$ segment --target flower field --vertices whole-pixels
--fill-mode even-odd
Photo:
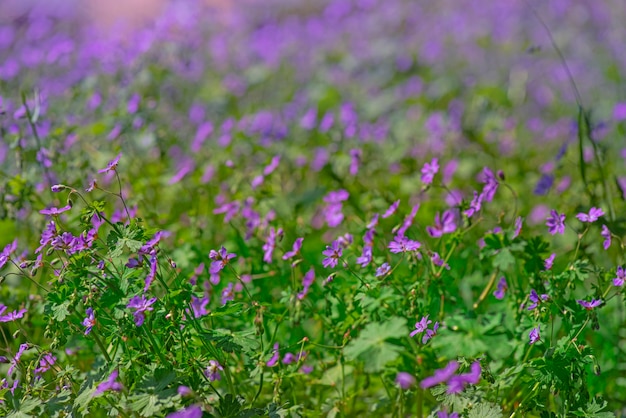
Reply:
[[[0,417],[417,417],[456,418],[626,416],[626,320],[624,236],[626,232],[626,56],[624,52],[626,6],[622,1],[584,2],[569,0],[451,1],[373,0],[163,1],[156,14],[139,22],[107,24],[86,16],[77,0],[15,6],[19,2],[0,3]]]

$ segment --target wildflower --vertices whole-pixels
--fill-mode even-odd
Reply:
[[[445,261],[437,252],[433,252],[431,256],[431,259],[434,265],[445,268],[445,269],[450,270],[450,268],[449,264],[445,262]]]
[[[282,363],[287,365],[290,364],[294,363],[297,361],[297,357],[292,353],[289,352],[285,354],[283,358]]]
[[[300,252],[304,238],[297,238],[294,243],[291,251],[286,252],[283,256],[283,260],[287,260],[295,256]]]
[[[24,352],[30,348],[28,344],[26,343],[22,343],[24,344],[21,344],[15,356],[11,362],[10,361],[10,366],[7,373],[7,376],[11,376],[16,367],[20,360]]]
[[[151,305],[155,303],[156,297],[150,299],[146,299],[143,295],[141,296],[136,296],[132,297],[126,307],[132,309],[136,310],[133,314],[136,326],[141,326],[145,319],[144,312],[148,311],[152,311],[154,309]]]
[[[105,168],[98,171],[98,173],[107,173],[116,170],[117,166],[122,155],[120,152],[113,160],[109,162]]]
[[[390,242],[388,247],[392,253],[398,253],[412,251],[417,251],[421,247],[421,243],[417,241],[411,240],[404,236],[394,236],[394,241]]]
[[[356,263],[360,265],[361,267],[365,267],[371,263],[372,259],[372,245],[370,244],[365,244],[363,248],[362,255],[356,259]]]
[[[401,389],[406,390],[408,389],[416,383],[416,380],[414,376],[406,372],[398,372],[395,381]]]
[[[587,310],[591,310],[596,307],[602,304],[601,300],[592,299],[591,301],[579,300],[576,301]]]
[[[56,184],[52,186],[51,185],[51,190],[53,193],[57,193],[65,189],[67,186],[60,184]]]
[[[488,167],[484,167],[482,174],[483,176],[483,182],[485,185],[482,190],[481,195],[482,196],[481,201],[489,202],[493,200],[499,184],[497,179],[493,173]]]
[[[379,214],[377,213],[373,215],[373,216],[369,223],[366,226],[366,228],[371,229],[375,228],[378,224],[379,218]]]
[[[447,394],[457,393],[461,392],[467,384],[477,384],[480,379],[482,369],[481,371],[480,363],[476,360],[470,367],[470,372],[468,373],[452,376],[448,381],[448,387]]]
[[[226,249],[222,246],[219,251],[211,250],[209,254],[209,258],[214,261],[212,262],[209,270],[210,274],[216,274],[220,272],[228,263],[231,259],[236,257],[236,254],[232,253],[228,253]]]
[[[65,206],[60,208],[52,207],[38,211],[41,214],[53,216],[58,216],[58,215],[67,211],[71,209],[71,205],[67,205]]]
[[[438,411],[437,414],[437,418],[459,418],[459,416],[457,412],[454,412],[449,414],[445,411]]]
[[[393,215],[396,211],[400,203],[400,200],[398,200],[391,204],[390,206],[387,210],[382,216],[383,219],[387,218]]]
[[[375,277],[381,277],[387,275],[390,271],[391,270],[391,266],[387,263],[383,263],[380,267],[377,268],[376,272]]]
[[[540,326],[538,325],[537,327],[532,329],[529,334],[529,344],[533,344],[538,341],[540,340]]]
[[[438,384],[446,382],[452,377],[459,367],[459,363],[455,361],[450,361],[447,366],[434,372],[434,375],[426,378],[419,385],[424,389],[429,388]]]
[[[410,333],[410,337],[412,337],[419,333],[421,333],[425,331],[430,323],[432,323],[432,321],[428,319],[429,315],[425,315],[427,316],[422,317],[419,322],[415,323],[415,328],[417,328]]]
[[[95,316],[92,308],[89,306],[86,310],[86,316],[81,324],[86,327],[85,333],[83,334],[87,335],[90,333],[96,322],[95,320]]]
[[[202,418],[203,414],[202,408],[198,405],[192,405],[180,411],[168,414],[165,418]]]
[[[350,165],[349,170],[350,175],[354,176],[358,174],[359,166],[361,160],[362,152],[360,149],[350,149],[349,153],[351,157],[351,161]]]
[[[302,280],[303,289],[302,291],[298,293],[297,297],[300,301],[301,300],[305,297],[314,281],[315,277],[315,272],[313,268],[311,268],[304,276]]]
[[[0,254],[0,268],[2,268],[10,259],[11,254],[16,250],[18,242],[16,238],[14,241],[6,245]]]
[[[114,370],[111,374],[107,380],[99,384],[93,394],[94,397],[99,395],[109,390],[114,391],[121,391],[123,388],[122,384],[116,381],[118,374],[118,370]]]
[[[11,322],[17,319],[21,319],[27,311],[26,309],[22,309],[10,312],[8,314],[4,315],[3,316],[4,310],[5,312],[7,308],[4,304],[0,304],[0,323],[9,322]]]
[[[56,363],[57,359],[57,358],[50,353],[46,353],[40,361],[39,366],[34,371],[35,375],[39,376],[49,370]]]
[[[193,390],[187,386],[181,385],[177,388],[177,393],[182,397],[190,396],[193,394]]]
[[[502,277],[501,277],[497,285],[497,290],[493,292],[494,297],[496,297],[496,299],[501,300],[504,298],[505,293],[508,288],[508,286],[504,276]]]
[[[273,354],[269,361],[265,364],[269,367],[272,367],[276,365],[280,357],[279,352],[279,344],[275,343],[273,347]]]
[[[264,251],[263,261],[267,263],[272,263],[272,255],[276,245],[276,241],[277,237],[282,237],[283,233],[282,227],[277,230],[273,227],[271,227],[269,233],[266,243],[262,247]]]
[[[234,300],[234,288],[233,283],[229,283],[226,288],[222,289],[221,300],[222,305],[224,305],[228,302]]]
[[[321,253],[326,256],[322,263],[325,268],[331,267],[333,268],[337,266],[339,259],[343,253],[342,247],[338,241],[333,241],[332,245],[326,247],[326,250]]]
[[[199,298],[193,295],[192,296],[191,306],[193,312],[194,318],[198,318],[204,316],[208,314],[208,312],[206,308],[209,302],[209,297],[206,293],[203,298]]]
[[[546,301],[549,298],[547,294],[538,295],[536,291],[532,288],[530,293],[529,298],[532,303],[532,304],[528,306],[527,310],[532,310],[536,308],[542,301]]]
[[[575,216],[582,222],[587,222],[591,223],[596,221],[600,217],[604,215],[604,211],[600,208],[598,208],[592,207],[589,212],[588,214],[583,213],[579,213]]]
[[[560,214],[555,210],[551,210],[550,215],[547,219],[546,226],[548,226],[550,234],[554,235],[558,233],[563,234],[565,230],[565,223],[564,225],[565,218],[565,214]]]
[[[454,213],[450,210],[446,210],[441,217],[438,212],[435,218],[435,226],[431,227],[429,226],[426,228],[429,235],[436,238],[440,237],[444,234],[454,232],[457,227],[454,218]]]
[[[424,334],[422,338],[422,344],[425,344],[437,334],[437,331],[439,327],[439,322],[435,322],[434,326],[433,324],[433,329],[426,329]]]
[[[204,373],[207,378],[212,382],[217,380],[221,380],[220,370],[221,371],[223,371],[223,367],[215,360],[209,360],[209,364],[206,369]]]
[[[546,270],[550,270],[553,266],[554,260],[556,255],[557,254],[553,253],[544,261],[544,266]]]
[[[472,200],[469,205],[469,208],[463,212],[468,218],[472,217],[475,213],[481,210],[483,195],[477,193],[479,192],[475,191],[473,193],[474,196]]]
[[[430,163],[425,163],[421,171],[421,181],[426,185],[430,185],[432,182],[439,169],[438,159],[434,157]]]
[[[620,266],[619,265],[616,272],[616,276],[618,276],[613,279],[613,282],[614,286],[623,286],[626,280],[626,269],[625,269]]]
[[[420,205],[416,204],[412,209],[409,215],[406,216],[402,224],[398,230],[397,229],[396,235],[400,236],[404,236],[404,233],[405,235],[407,229],[411,226],[416,215],[419,209]]]
[[[146,277],[144,285],[144,292],[146,292],[149,288],[156,276],[158,263],[157,264],[157,259],[155,255],[153,255],[150,259],[150,270],[147,276]]]
[[[608,250],[608,249],[611,245],[611,233],[607,226],[606,225],[602,225],[601,235],[604,239],[603,246],[604,250]]]

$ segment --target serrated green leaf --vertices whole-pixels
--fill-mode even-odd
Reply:
[[[405,318],[393,317],[386,322],[374,323],[368,324],[357,338],[349,343],[343,352],[349,361],[359,360],[364,362],[364,370],[367,372],[378,372],[382,370],[386,364],[394,360],[398,357],[401,350],[400,346],[385,341],[392,338],[399,338],[405,336],[408,332]]]

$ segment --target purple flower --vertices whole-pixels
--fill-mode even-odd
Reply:
[[[22,343],[24,344],[21,344],[15,356],[11,362],[10,361],[10,366],[8,370],[7,375],[8,376],[12,375],[12,374],[20,360],[23,353],[30,348],[28,344],[26,343]]]
[[[429,388],[438,384],[446,382],[452,377],[459,367],[459,363],[455,361],[450,361],[447,366],[442,369],[436,370],[433,376],[428,377],[423,380],[419,385],[424,389]]]
[[[372,259],[372,245],[370,244],[365,244],[363,248],[362,255],[356,259],[356,263],[360,265],[361,267],[365,267],[371,263]]]
[[[425,333],[422,337],[422,344],[425,344],[436,335],[439,327],[439,322],[435,322],[434,326],[433,324],[433,329],[426,329]]]
[[[154,309],[151,305],[155,303],[156,297],[150,299],[146,299],[143,295],[141,296],[136,296],[132,297],[126,307],[132,309],[136,310],[133,314],[136,326],[141,326],[145,319],[144,312],[148,311],[152,311]]]
[[[529,334],[529,344],[533,344],[538,341],[540,340],[540,326],[538,325],[537,327],[532,329]]]
[[[479,382],[482,370],[478,361],[475,361],[471,366],[469,373],[462,374],[451,377],[448,381],[448,387],[447,394],[457,393],[461,392],[467,384],[476,384]]]
[[[16,238],[14,241],[6,245],[0,254],[0,268],[2,268],[10,259],[11,254],[16,250],[18,242]]]
[[[191,306],[193,312],[194,318],[198,318],[204,316],[208,314],[208,312],[206,308],[209,302],[209,295],[205,294],[203,298],[199,298],[193,295],[192,296]]]
[[[39,211],[40,214],[48,215],[52,216],[56,216],[71,209],[71,205],[67,205],[61,208],[52,207],[45,209]]]
[[[549,300],[548,299],[548,295],[546,294],[538,295],[538,293],[533,289],[532,288],[530,293],[529,298],[532,303],[532,304],[528,306],[527,310],[532,310],[536,308],[543,301]]]
[[[182,397],[190,396],[193,394],[193,390],[187,386],[181,385],[177,388],[177,393]]]
[[[198,405],[192,405],[180,411],[168,414],[165,418],[202,418],[203,414],[202,408]]]
[[[601,300],[592,299],[591,301],[579,300],[576,301],[587,310],[591,310],[596,307],[602,304]]]
[[[454,213],[450,210],[446,210],[441,217],[438,212],[435,218],[435,226],[426,228],[428,233],[432,237],[440,237],[444,234],[450,233],[455,231],[457,227],[454,218]]]
[[[50,353],[46,353],[40,361],[39,366],[34,370],[34,374],[38,376],[39,376],[47,371],[56,363],[57,359],[57,358]]]
[[[90,333],[96,322],[94,313],[92,308],[90,307],[86,309],[86,316],[81,324],[86,327],[85,333],[83,334],[87,335]]]
[[[426,315],[420,319],[420,321],[415,324],[415,330],[414,330],[410,333],[410,337],[412,337],[419,333],[425,332],[428,326],[432,321],[428,319],[429,315]]]
[[[150,270],[147,276],[146,277],[144,284],[144,292],[147,292],[151,284],[155,278],[156,277],[158,262],[157,264],[157,259],[155,255],[153,255],[150,259]]]
[[[411,240],[404,236],[394,236],[394,241],[390,242],[388,247],[392,253],[399,253],[413,251],[417,251],[421,247],[421,243],[417,241]]]
[[[400,200],[397,200],[392,204],[382,216],[382,218],[387,218],[393,215],[396,211],[400,203]]]
[[[301,300],[307,295],[309,290],[315,279],[315,272],[313,268],[311,268],[304,276],[302,280],[303,289],[302,291],[298,293],[297,297],[300,301]]]
[[[216,274],[220,272],[228,263],[231,259],[236,257],[236,254],[232,253],[228,253],[226,249],[222,246],[219,251],[211,250],[209,254],[209,258],[214,261],[212,262],[209,270],[210,274]]]
[[[600,217],[604,215],[604,211],[600,208],[598,208],[592,207],[589,212],[589,214],[581,213],[577,214],[576,217],[582,222],[587,222],[591,223],[595,221]]]
[[[215,360],[209,360],[209,364],[206,369],[204,373],[205,375],[209,380],[211,382],[218,380],[221,380],[221,376],[219,372],[223,371],[223,367]]]
[[[493,292],[494,297],[496,297],[496,299],[502,300],[504,297],[505,293],[508,288],[508,286],[504,276],[502,277],[501,277],[497,285],[497,290]]]
[[[111,171],[115,171],[122,155],[120,152],[112,161],[110,161],[104,169],[98,170],[98,173],[107,173]]]
[[[611,233],[607,226],[606,225],[602,225],[601,235],[604,239],[603,246],[604,250],[608,250],[608,249],[611,245]]]
[[[321,262],[325,268],[331,267],[333,268],[337,266],[339,259],[342,256],[343,252],[340,242],[336,240],[321,253],[327,257]]]
[[[493,173],[488,167],[484,167],[482,174],[483,176],[483,182],[485,185],[481,193],[482,197],[482,201],[488,202],[492,201],[494,197],[498,187],[498,183],[497,179]]]
[[[472,200],[469,205],[469,208],[463,212],[468,218],[472,217],[475,213],[481,210],[483,196],[482,194],[478,194],[478,192],[474,191],[473,194],[474,196]]]
[[[221,297],[221,301],[222,305],[224,305],[228,302],[234,300],[234,288],[233,283],[229,283],[222,291]]]
[[[555,210],[551,210],[550,215],[547,219],[546,226],[548,226],[550,234],[554,235],[558,233],[563,234],[565,230],[565,214],[560,214]]]
[[[276,231],[274,227],[270,227],[269,234],[265,243],[262,247],[264,251],[263,261],[267,263],[272,263],[272,255],[275,248],[276,242],[277,237],[281,237],[283,233],[282,227],[277,230]]]
[[[404,236],[407,230],[412,224],[415,217],[419,209],[420,205],[416,204],[412,209],[409,215],[406,216],[402,224],[398,230],[397,229],[396,235],[400,236]]]
[[[23,318],[24,314],[28,311],[26,309],[22,309],[10,312],[8,314],[4,315],[3,314],[6,310],[7,308],[8,307],[0,303],[0,323],[11,322],[17,319]]]
[[[276,365],[280,357],[279,352],[279,344],[275,342],[273,349],[273,354],[266,364],[268,367],[272,367]]]
[[[553,266],[554,260],[557,254],[553,253],[544,261],[544,266],[546,270],[550,270]]]
[[[123,388],[122,384],[116,381],[118,374],[118,370],[114,370],[106,381],[100,383],[97,387],[95,391],[92,396],[97,396],[107,391],[121,391]]]
[[[425,163],[421,171],[421,181],[426,185],[430,185],[432,182],[439,169],[438,159],[434,157],[430,163]]]
[[[381,265],[381,266],[377,268],[376,272],[375,277],[381,277],[386,275],[390,272],[391,268],[391,266],[387,263],[386,262]]]
[[[304,238],[297,238],[294,243],[291,251],[286,252],[283,256],[283,260],[287,260],[295,256],[300,252]]]
[[[459,418],[459,416],[457,412],[455,412],[448,414],[447,412],[443,411],[438,411],[437,414],[437,418]]]
[[[401,389],[406,390],[413,386],[416,382],[416,380],[414,376],[406,372],[398,372],[395,381]]]
[[[614,286],[619,286],[617,287],[623,286],[626,280],[626,269],[625,269],[620,266],[619,265],[616,271],[616,276],[613,280],[613,282]]]
[[[443,267],[448,270],[450,270],[450,268],[449,264],[445,262],[445,261],[437,252],[433,252],[431,256],[431,259],[434,265],[441,267]]]

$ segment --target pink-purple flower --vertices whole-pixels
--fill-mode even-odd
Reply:
[[[214,360],[209,360],[209,364],[205,370],[204,374],[210,382],[216,381],[221,379],[220,371],[223,371],[223,367],[220,365],[218,361]]]
[[[543,294],[539,295],[536,291],[535,289],[531,289],[530,296],[529,294],[529,299],[532,303],[527,307],[527,310],[533,310],[538,307],[538,305],[542,302],[547,301],[549,297],[547,294]]]
[[[560,214],[555,210],[551,210],[550,215],[547,219],[546,226],[548,226],[550,234],[554,235],[558,233],[563,234],[565,230],[565,214]]]
[[[146,311],[151,311],[154,309],[152,306],[156,301],[156,297],[151,298],[147,299],[143,296],[136,296],[132,297],[126,307],[134,310],[133,314],[136,326],[140,326],[144,323]]]
[[[625,269],[620,266],[619,265],[616,271],[616,276],[613,280],[614,287],[615,286],[619,287],[623,286],[626,281],[626,269]]]
[[[426,389],[441,383],[446,383],[448,387],[446,392],[449,394],[461,392],[467,384],[476,384],[479,382],[482,370],[478,361],[474,362],[470,367],[470,372],[463,374],[455,375],[455,374],[459,367],[459,363],[456,361],[450,361],[447,366],[442,369],[436,370],[433,376],[425,378],[419,385],[424,389]]]
[[[107,391],[121,391],[123,388],[122,384],[116,381],[118,377],[118,370],[114,370],[111,374],[106,381],[100,383],[97,387],[93,394],[94,397],[99,395]]]
[[[296,256],[300,251],[302,247],[303,241],[304,238],[300,237],[302,238],[297,238],[294,243],[291,251],[286,252],[283,256],[283,260],[287,260]]]
[[[556,255],[557,254],[553,253],[545,260],[544,259],[544,264],[545,270],[550,270],[553,266],[553,265]]]
[[[415,377],[409,373],[405,372],[398,372],[395,381],[398,386],[403,390],[407,390],[414,385],[415,385],[416,381]]]
[[[529,344],[533,344],[540,340],[540,327],[538,324],[538,326],[532,329],[529,334]]]
[[[454,232],[457,228],[454,212],[451,210],[446,210],[441,216],[438,212],[435,217],[435,226],[428,226],[426,229],[429,235],[436,238],[448,233]]]
[[[327,246],[326,248],[322,253],[326,258],[322,262],[324,268],[332,267],[333,268],[337,266],[339,260],[343,253],[343,250],[338,240],[332,242],[331,246]]]
[[[508,287],[505,277],[503,277],[505,276],[501,277],[497,285],[497,289],[493,293],[494,297],[496,297],[496,299],[502,300]]]
[[[426,162],[421,170],[421,181],[426,185],[430,185],[433,180],[435,175],[438,173],[439,169],[438,158],[433,158],[430,163]]]
[[[421,246],[421,243],[410,239],[405,236],[395,236],[393,241],[389,243],[388,247],[392,253],[399,253],[419,250]]]
[[[213,260],[210,266],[209,270],[210,274],[215,274],[219,273],[223,269],[224,269],[230,260],[236,257],[236,254],[230,253],[222,246],[219,251],[211,250],[209,254],[209,259]]]
[[[112,161],[110,161],[104,169],[98,170],[98,173],[107,173],[111,171],[115,171],[118,165],[120,159],[122,155],[120,152]]]
[[[81,324],[86,327],[84,334],[87,335],[89,334],[96,323],[95,316],[93,309],[90,307],[88,307],[85,312],[86,316]]]
[[[611,242],[612,235],[611,237],[611,232],[606,225],[602,225],[601,236],[604,238],[603,245],[604,250],[608,250],[608,249],[611,245],[612,240]]]
[[[594,222],[604,215],[604,211],[600,208],[598,208],[592,207],[589,212],[588,214],[583,213],[579,213],[575,216],[582,222],[587,222],[591,223]]]
[[[591,301],[581,300],[577,300],[577,304],[578,303],[587,310],[591,310],[596,307],[602,304],[601,300],[592,299]]]

